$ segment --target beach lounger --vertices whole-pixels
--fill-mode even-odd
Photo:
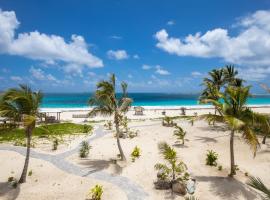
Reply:
[[[89,114],[74,114],[73,113],[72,118],[88,118],[89,116]]]
[[[140,106],[138,107],[134,107],[135,113],[135,115],[143,115],[144,108]]]

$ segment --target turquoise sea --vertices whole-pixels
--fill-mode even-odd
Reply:
[[[129,93],[129,95],[134,101],[133,106],[181,106],[185,105],[187,106],[198,105],[198,96],[200,95],[180,94],[156,93]],[[87,102],[91,95],[90,93],[49,93],[44,95],[44,97],[41,108],[83,108],[88,107]],[[248,103],[251,105],[261,105],[270,104],[270,95],[253,95],[253,97],[249,98]]]

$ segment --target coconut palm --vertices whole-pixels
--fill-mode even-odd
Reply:
[[[164,179],[168,177],[168,176],[172,176],[172,181],[176,180],[176,176],[183,176],[177,178],[185,179],[185,178],[188,174],[185,173],[187,169],[187,167],[183,161],[178,161],[176,151],[165,142],[162,142],[158,144],[158,147],[165,160],[167,161],[169,165],[158,163],[155,165],[155,169],[158,170],[162,170],[164,174],[163,173],[163,177]]]
[[[119,128],[121,115],[127,112],[132,102],[132,99],[127,97],[127,84],[123,82],[121,85],[122,87],[122,96],[121,98],[117,98],[116,93],[116,78],[114,74],[112,74],[109,79],[108,81],[101,81],[97,83],[97,88],[93,97],[89,100],[89,104],[94,107],[90,113],[90,115],[94,115],[99,114],[105,116],[114,116],[114,122],[116,130],[116,134],[117,144],[120,154],[121,160],[125,160],[125,157],[121,146],[119,137],[120,135],[120,130]]]
[[[244,139],[251,147],[255,155],[259,144],[256,135],[253,130],[254,125],[258,125],[262,127],[269,127],[268,121],[264,115],[259,114],[252,111],[248,108],[246,106],[247,99],[250,94],[249,91],[250,87],[240,87],[228,86],[223,94],[220,92],[216,95],[219,96],[219,100],[208,99],[204,99],[203,103],[209,103],[213,104],[218,111],[220,115],[212,114],[202,115],[201,117],[209,120],[213,120],[225,123],[228,127],[231,132],[230,137],[230,150],[231,166],[231,170],[230,174],[232,177],[236,173],[235,169],[234,148],[234,142],[235,132],[242,133]]]
[[[266,200],[270,200],[270,188],[267,188],[261,180],[260,178],[250,177],[248,182],[247,184],[255,189],[259,190],[260,191],[264,194],[264,198],[262,199]]]
[[[178,137],[177,138],[180,142],[181,140],[183,145],[185,140],[186,131],[184,131],[182,127],[176,125],[176,127],[175,125],[174,135]]]
[[[21,84],[19,88],[13,88],[6,91],[3,95],[0,104],[0,111],[1,115],[12,119],[17,122],[22,121],[24,126],[27,142],[27,149],[24,166],[21,176],[18,183],[23,183],[26,181],[26,177],[28,168],[31,142],[32,132],[34,129],[36,124],[36,120],[43,95],[40,91],[36,92],[33,92],[30,87]]]

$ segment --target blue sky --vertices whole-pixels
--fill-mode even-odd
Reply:
[[[176,0],[163,1],[153,0],[144,1],[140,0],[95,0],[87,1],[79,0],[51,1],[30,1],[1,0],[0,5],[0,90],[15,86],[21,83],[26,83],[36,89],[40,89],[46,92],[88,92],[93,90],[97,81],[106,78],[109,73],[115,73],[119,81],[127,81],[131,92],[159,92],[196,93],[200,91],[200,83],[209,70],[229,64],[234,64],[239,70],[239,75],[253,85],[253,93],[264,93],[257,83],[265,83],[270,85],[270,0],[225,0],[221,1],[211,0],[203,1],[188,0],[184,1]]]

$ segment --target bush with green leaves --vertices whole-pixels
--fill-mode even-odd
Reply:
[[[92,126],[90,126],[86,124],[84,124],[83,127],[83,133],[88,133],[92,131]]]
[[[53,140],[52,150],[55,150],[53,151],[57,150],[59,144],[59,140],[57,138]]]
[[[32,176],[33,172],[31,169],[28,173],[28,176]]]
[[[200,200],[194,196],[188,196],[184,198],[186,199],[184,200]]]
[[[184,143],[186,133],[181,127],[176,125],[175,128],[177,130],[174,130],[174,135],[177,136],[177,139],[182,142],[183,145]]]
[[[13,177],[8,177],[8,182],[11,182],[16,179]]]
[[[165,116],[162,121],[162,125],[167,127],[171,127],[175,125],[175,123],[174,123],[172,118],[168,116]]]
[[[94,187],[90,189],[90,191],[88,195],[91,197],[91,200],[101,200],[101,199],[103,192],[103,187],[100,185],[95,185]]]
[[[215,151],[211,150],[209,150],[207,151],[206,160],[206,165],[213,166],[217,166],[218,155]]]
[[[218,167],[219,172],[220,170],[221,172],[223,168],[220,164]]]
[[[141,151],[139,147],[135,146],[135,147],[132,152],[131,155],[133,163],[137,157],[138,158],[139,158],[141,154]]]
[[[81,144],[80,151],[79,152],[79,156],[82,158],[86,158],[88,155],[91,148],[91,147],[87,141],[83,141]]]
[[[165,142],[163,142],[158,144],[158,149],[159,147],[160,152],[163,156],[167,163],[158,163],[155,165],[155,169],[159,171],[158,176],[159,179],[164,180],[171,179],[171,181],[179,180],[184,181],[188,179],[189,175],[186,171],[188,169],[187,168],[186,164],[182,161],[178,161],[177,159],[177,155],[176,151]]]

